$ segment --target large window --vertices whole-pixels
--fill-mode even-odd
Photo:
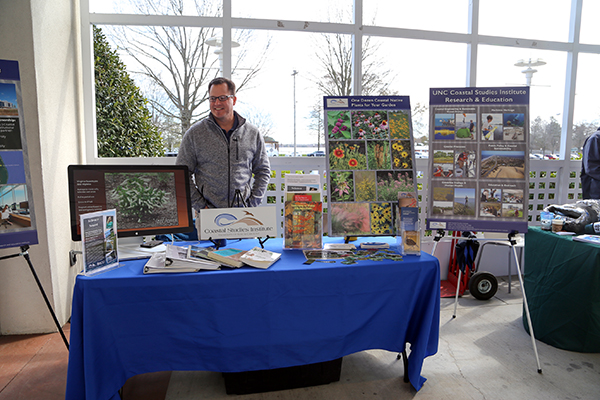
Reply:
[[[600,45],[600,36],[598,33],[598,16],[600,12],[600,2],[593,0],[584,0],[581,15],[581,23],[580,42],[582,43]]]
[[[268,19],[283,21],[337,22],[348,23],[352,23],[352,16],[353,0],[314,0],[292,1],[270,0],[231,0],[232,4],[232,17],[237,18]]]
[[[551,116],[558,120],[563,111],[564,101],[566,62],[566,52],[524,49],[509,47],[481,45],[478,51],[478,64],[477,86],[482,87],[517,86],[530,85],[530,115],[534,118],[538,116],[547,121]]]
[[[369,25],[420,30],[464,33],[468,33],[468,0],[447,0],[443,1],[435,0],[404,1],[392,0],[364,0],[364,23]]]
[[[122,14],[159,15],[209,16],[214,16],[218,17],[222,16],[222,12],[223,4],[222,0],[197,1],[171,0],[89,0],[89,11],[93,13]]]
[[[334,40],[335,35],[316,33],[264,31],[252,31],[255,40],[250,44],[251,52],[264,51],[265,58],[256,76],[238,92],[237,110],[252,123],[260,128],[262,133],[280,142],[279,155],[293,155],[294,150],[293,146],[294,142],[304,145],[313,143],[323,148],[322,132],[314,126],[315,119],[321,117],[321,110],[315,114],[310,112],[321,109],[322,94],[315,83],[322,78],[324,71],[317,57],[326,49],[328,40]],[[306,154],[309,149],[303,145],[301,149],[296,148],[296,155]],[[232,78],[237,84],[243,74],[241,72],[232,74]],[[350,43],[350,37],[345,37],[346,42]]]
[[[295,3],[267,0],[89,0],[89,5],[82,0],[82,19],[84,24],[100,26],[126,65],[128,71],[147,98],[167,151],[174,154],[186,125],[181,122],[186,109],[178,108],[171,93],[183,93],[189,88],[176,80],[168,65],[179,71],[185,64],[172,46],[163,46],[164,34],[170,30],[195,41],[202,59],[191,59],[186,76],[200,84],[197,100],[201,103],[193,110],[189,124],[205,116],[208,109],[205,99],[208,80],[217,75],[231,77],[240,87],[236,109],[257,125],[271,138],[280,143],[282,153],[292,153],[285,145],[323,145],[318,133],[318,114],[323,95],[336,91],[346,94],[397,94],[410,96],[412,106],[428,106],[428,90],[432,87],[497,86],[531,85],[531,120],[555,121],[562,126],[563,135],[571,135],[567,125],[600,123],[600,110],[593,98],[598,91],[595,78],[600,48],[594,20],[598,6],[593,0],[506,0],[431,0],[417,1],[377,0],[309,0]],[[93,73],[90,33],[84,30],[84,69],[86,84],[87,155],[91,162],[96,159],[94,122]],[[420,108],[423,125],[416,127],[416,135],[426,134],[427,109]],[[359,70],[363,77],[379,77],[379,83],[357,78]],[[528,61],[537,72],[526,75]],[[333,86],[332,73],[344,82]],[[147,49],[136,54],[135,43]],[[299,147],[298,155],[314,150]],[[152,35],[160,39],[152,44]],[[572,146],[570,137],[564,146]],[[150,72],[160,78],[152,80]]]
[[[480,5],[479,32],[483,35],[489,35],[518,38],[551,41],[568,41],[570,5],[569,0],[479,0]]]

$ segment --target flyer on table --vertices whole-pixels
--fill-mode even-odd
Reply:
[[[498,232],[527,232],[529,149],[529,87],[507,87],[479,88],[430,88],[430,114],[429,169],[430,173],[428,205],[428,229]]]

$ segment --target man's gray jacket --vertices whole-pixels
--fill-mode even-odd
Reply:
[[[197,210],[207,208],[226,208],[232,206],[241,206],[244,200],[249,207],[258,206],[261,202],[266,190],[270,177],[270,165],[263,139],[260,134],[258,129],[236,113],[239,121],[238,127],[231,135],[229,143],[223,131],[211,117],[206,118],[192,125],[183,137],[179,150],[176,163],[180,165],[186,165],[196,182],[190,182],[192,206]],[[238,200],[237,190],[241,198]]]

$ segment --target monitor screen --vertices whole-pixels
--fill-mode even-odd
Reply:
[[[81,241],[80,214],[115,208],[117,213],[117,237],[127,237],[190,232],[194,229],[190,200],[189,177],[187,166],[127,165],[70,165],[68,169],[71,231],[73,241]]]

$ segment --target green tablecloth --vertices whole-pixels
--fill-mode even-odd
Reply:
[[[558,348],[573,351],[591,353],[600,352],[600,246],[571,240],[573,236],[560,236],[536,227],[530,227],[525,237],[525,246],[524,285],[536,339]],[[523,313],[524,328],[529,332],[526,318]]]

